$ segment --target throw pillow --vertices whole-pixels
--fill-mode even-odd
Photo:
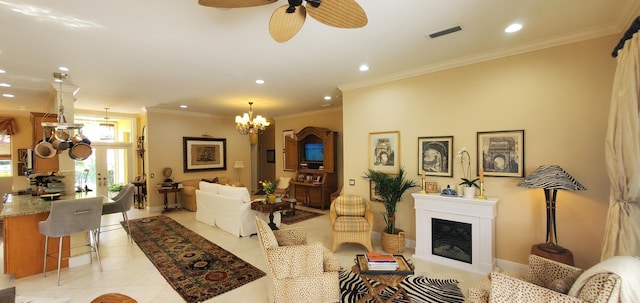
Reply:
[[[219,181],[218,177],[216,177],[212,179],[207,179],[203,178],[202,181],[210,183],[219,183]]]

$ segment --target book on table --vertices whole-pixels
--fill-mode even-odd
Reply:
[[[365,258],[367,259],[367,264],[369,269],[374,270],[394,270],[398,268],[398,264],[394,256],[390,254],[379,252],[370,252],[365,254]]]

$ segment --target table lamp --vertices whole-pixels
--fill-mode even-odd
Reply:
[[[244,164],[245,163],[241,160],[236,160],[234,163],[234,169],[238,169],[238,182],[241,182],[241,172],[240,174],[241,169],[245,167]]]
[[[535,245],[541,250],[552,253],[563,253],[568,250],[557,244],[556,221],[556,197],[558,189],[569,190],[586,190],[586,188],[582,185],[563,169],[557,165],[542,165],[518,184],[518,186],[530,188],[541,188],[544,190],[546,203],[546,214],[547,222],[546,229],[547,233],[546,238],[546,243],[539,244]]]

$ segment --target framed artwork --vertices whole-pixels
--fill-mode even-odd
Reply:
[[[184,172],[190,172],[212,170],[226,170],[226,139],[222,138],[194,137],[183,137],[183,158]]]
[[[481,132],[477,132],[477,153],[478,157],[477,161],[478,165],[477,169],[478,173],[482,167],[485,176],[504,177],[524,177],[524,130],[511,130],[509,131],[503,131]]]
[[[275,163],[275,150],[266,150],[266,159],[267,163]]]
[[[399,146],[400,135],[399,131],[392,131],[390,132],[381,132],[369,133],[369,143],[368,147],[369,159],[369,168],[373,170],[383,172],[381,173],[395,174],[399,173],[400,163],[400,144]]]
[[[370,184],[370,201],[376,201],[381,202],[383,201],[382,197],[378,194],[375,188],[375,182],[374,182],[370,180],[369,182]]]
[[[453,136],[441,136],[437,137],[418,137],[418,175],[422,175],[422,172],[429,176],[453,177],[453,157],[452,153],[453,149]]]

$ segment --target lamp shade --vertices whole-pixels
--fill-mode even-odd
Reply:
[[[538,168],[517,185],[520,186],[530,188],[559,189],[578,191],[576,190],[585,190],[587,189],[568,173],[558,165],[543,165]]]
[[[236,160],[233,167],[236,168],[244,168],[245,166],[244,167],[244,162],[241,160]]]

